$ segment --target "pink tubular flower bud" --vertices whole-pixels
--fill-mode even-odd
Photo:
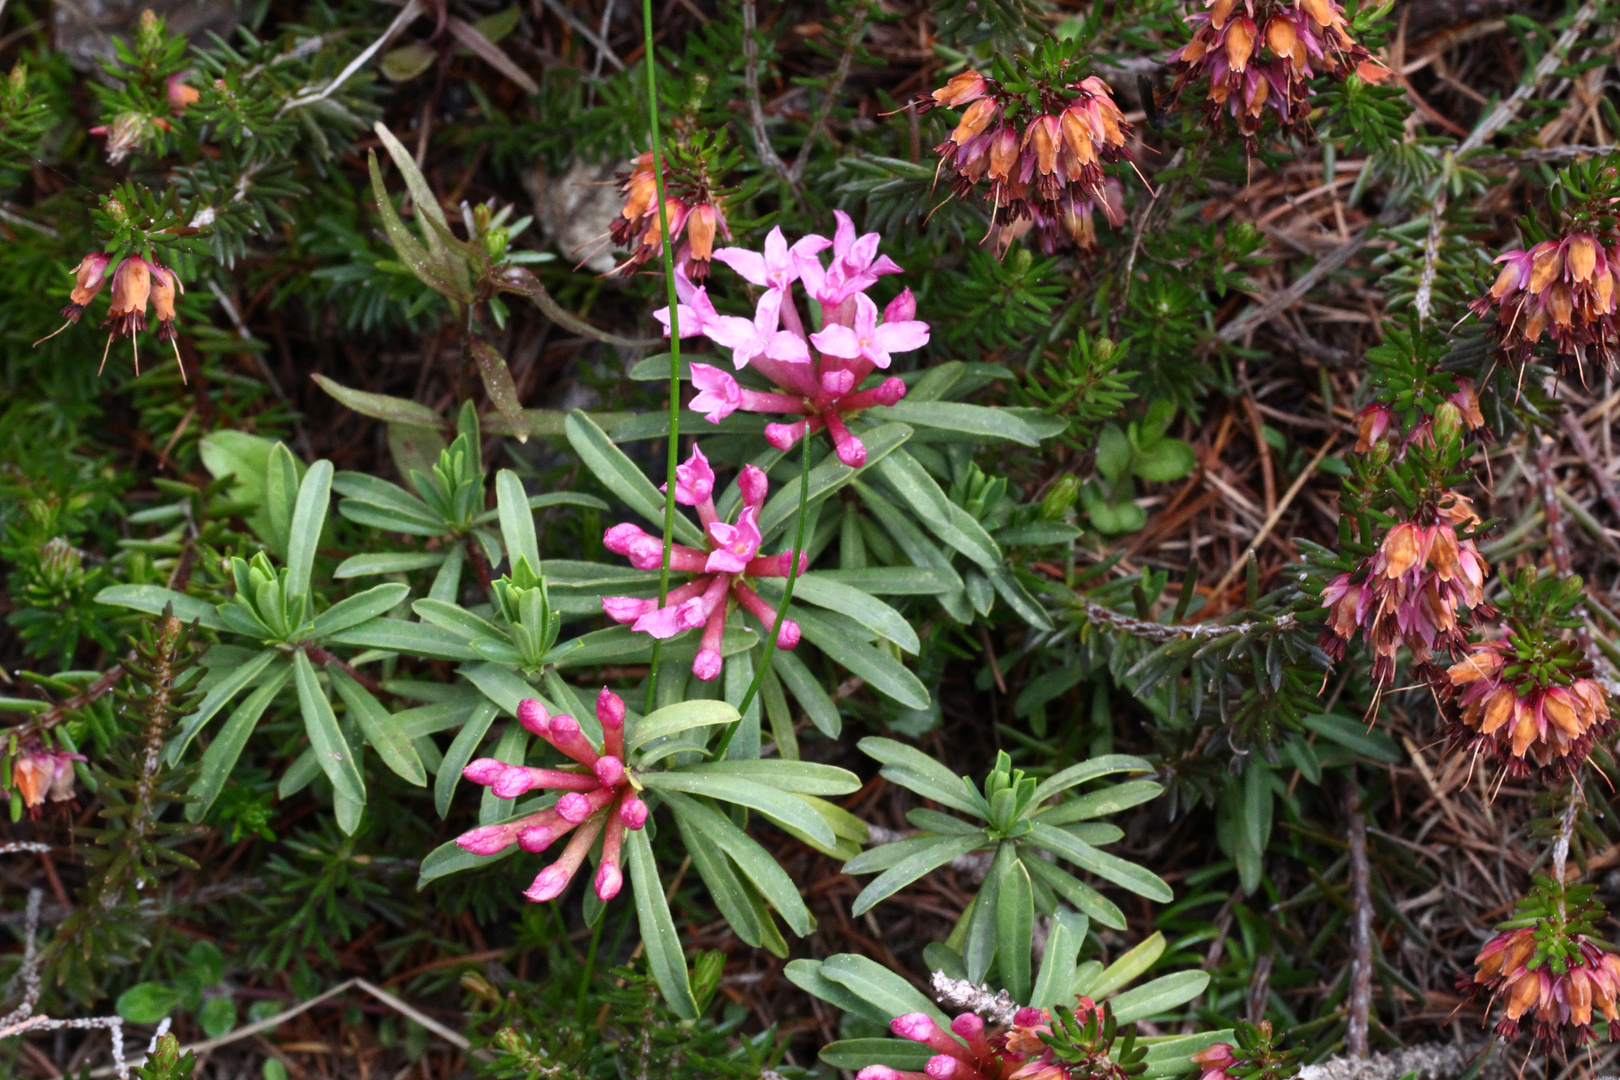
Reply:
[[[525,891],[524,896],[533,902],[544,902],[555,898],[563,892],[571,880],[572,874],[558,862],[542,870],[529,889]]]
[[[844,369],[823,371],[821,378],[822,389],[828,394],[837,397],[847,393],[852,390],[855,382],[854,372]]]
[[[622,761],[617,756],[607,755],[599,758],[593,767],[593,771],[597,780],[605,787],[613,787],[617,785],[624,779],[625,771]]]
[[[578,721],[568,715],[560,715],[553,718],[547,731],[543,733],[543,737],[561,752],[588,767],[594,767],[599,755],[582,733]]]
[[[580,866],[603,826],[603,820],[599,818],[577,830],[562,854],[554,864],[542,871],[524,894],[528,899],[538,902],[543,902],[557,897],[565,890]]]
[[[465,850],[478,855],[494,855],[508,847],[517,840],[520,829],[501,825],[491,825],[472,829],[456,838],[456,843]]]
[[[778,634],[777,643],[778,648],[784,650],[793,650],[801,639],[801,629],[795,621],[790,619],[784,619]]]
[[[851,468],[862,468],[865,464],[867,455],[864,443],[850,432],[836,411],[829,409],[823,412],[822,416],[834,441],[836,455],[841,463]]]
[[[649,815],[649,811],[646,803],[636,796],[627,792],[622,798],[620,803],[619,816],[626,828],[633,830],[639,830],[643,828]]]
[[[562,821],[553,810],[551,823],[532,826],[523,830],[518,834],[518,844],[523,851],[533,854],[541,853],[559,838],[573,829],[573,824]]]
[[[462,771],[462,776],[470,782],[484,786],[491,786],[508,767],[507,763],[502,762],[496,759],[487,757],[477,759],[467,765]]]
[[[551,720],[550,715],[543,704],[537,699],[522,699],[518,706],[517,717],[521,725],[527,730],[534,734],[546,737]]]
[[[605,531],[603,541],[605,547],[609,550],[621,555],[629,555],[633,544],[649,536],[643,529],[631,523],[625,522],[611,527]]]
[[[951,1031],[965,1041],[972,1042],[982,1037],[985,1025],[983,1019],[972,1013],[963,1013],[955,1018],[951,1024]]]
[[[723,658],[721,653],[712,649],[703,649],[695,656],[692,668],[693,673],[699,680],[707,682],[712,681],[718,677],[723,667]]]
[[[604,686],[599,694],[596,705],[596,714],[604,732],[604,753],[620,759],[622,764],[624,753],[624,723],[626,711],[623,699]]]
[[[947,1055],[971,1066],[973,1062],[965,1047],[953,1037],[940,1029],[928,1015],[920,1012],[907,1014],[893,1019],[890,1026],[895,1035],[925,1045],[940,1055]],[[930,1070],[929,1076],[936,1075]]]
[[[491,789],[496,796],[503,799],[512,799],[535,789],[557,789],[573,791],[590,790],[598,786],[596,778],[590,775],[568,772],[560,770],[508,765],[504,765],[492,783]]]
[[[619,866],[622,853],[622,844],[625,827],[620,815],[610,815],[606,821],[600,865],[595,880],[595,887],[599,899],[605,902],[614,898],[622,888],[623,876]]]
[[[1024,1006],[1017,1010],[1014,1017],[1014,1026],[1021,1027],[1036,1027],[1047,1023],[1047,1016],[1044,1009],[1028,1006]]]
[[[982,1080],[983,1075],[972,1065],[954,1056],[947,1054],[939,1054],[930,1058],[925,1067],[925,1075],[932,1080]]]
[[[763,470],[753,465],[746,465],[738,476],[738,484],[745,506],[762,506],[768,492],[769,480]]]
[[[629,597],[602,597],[602,604],[604,612],[608,617],[621,624],[632,624],[655,609],[654,601]]]
[[[905,288],[885,307],[882,320],[886,323],[914,321],[916,316],[916,298],[909,288]]]
[[[872,1065],[864,1068],[856,1074],[856,1080],[927,1080],[927,1074],[911,1071],[901,1071],[885,1065]]]
[[[594,888],[598,898],[604,902],[612,900],[622,890],[623,876],[621,869],[616,865],[605,862],[598,869],[594,882]]]

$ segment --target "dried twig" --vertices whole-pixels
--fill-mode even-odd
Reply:
[[[23,998],[17,1007],[0,1019],[0,1040],[32,1032],[68,1029],[107,1029],[110,1038],[113,1067],[103,1070],[103,1075],[128,1077],[128,1065],[123,1054],[123,1021],[118,1015],[57,1020],[34,1011],[41,993],[41,977],[38,969],[37,932],[42,891],[33,888],[28,895],[24,932],[24,955],[17,976],[23,987]],[[20,843],[0,846],[0,853],[27,851],[49,851],[49,845]]]
[[[966,980],[950,978],[941,970],[932,973],[932,989],[936,1000],[949,1009],[976,1013],[985,1019],[1003,1026],[1011,1025],[1020,1006],[1005,989],[993,995],[985,985],[976,985]]]
[[[1086,601],[1084,606],[1087,617],[1090,621],[1158,645],[1179,638],[1205,639],[1222,637],[1232,634],[1244,635],[1262,627],[1284,631],[1293,630],[1299,626],[1297,617],[1292,613],[1286,613],[1269,622],[1251,621],[1234,624],[1223,624],[1217,621],[1183,626],[1169,625],[1128,616],[1091,601]]]
[[[759,83],[759,48],[757,36],[757,0],[742,0],[744,79],[750,127],[760,159],[785,183],[794,191],[796,197],[803,194],[799,180],[775,151],[770,141],[763,108]]]
[[[1348,1001],[1348,1023],[1345,1035],[1346,1054],[1359,1059],[1367,1056],[1371,1001],[1372,953],[1372,907],[1369,864],[1367,854],[1365,819],[1362,812],[1358,787],[1353,770],[1347,786],[1346,802],[1349,848],[1349,873],[1354,912],[1352,918],[1352,960]]]
[[[850,72],[854,57],[865,34],[870,8],[869,4],[863,4],[858,10],[838,65],[824,92],[803,142],[789,171],[790,181],[796,187],[802,181],[815,141],[825,132],[832,108]]]

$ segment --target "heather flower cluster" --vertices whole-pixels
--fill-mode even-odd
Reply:
[[[1577,1045],[1593,1040],[1594,1011],[1601,1015],[1613,1040],[1620,1032],[1616,994],[1620,987],[1620,958],[1602,948],[1582,933],[1568,934],[1562,962],[1544,956],[1547,927],[1523,927],[1496,935],[1479,951],[1474,976],[1461,975],[1457,987],[1476,997],[1482,992],[1505,1001],[1504,1013],[1495,1030],[1504,1040],[1516,1039],[1524,1016],[1534,1012],[1536,1023],[1535,1040],[1546,1048],[1558,1043],[1560,1029],[1573,1026]]]
[[[729,240],[731,236],[718,193],[710,185],[705,172],[675,168],[665,159],[665,208],[671,242],[679,245],[674,258],[690,279],[700,280],[707,274],[717,235]],[[658,202],[658,188],[653,152],[649,151],[636,158],[629,173],[618,174],[626,203],[610,227],[611,240],[619,247],[632,249],[629,258],[614,272],[629,272],[662,253],[663,229]]]
[[[1602,687],[1589,677],[1564,675],[1547,685],[1535,676],[1537,657],[1516,638],[1479,643],[1464,659],[1450,667],[1439,690],[1444,700],[1454,700],[1456,742],[1482,750],[1504,764],[1508,776],[1523,777],[1538,768],[1553,781],[1573,772],[1585,758],[1595,741],[1612,733],[1615,727]],[[1553,648],[1569,648],[1560,641]]]
[[[1472,379],[1456,376],[1457,390],[1445,398],[1436,417],[1425,417],[1397,441],[1397,454],[1404,454],[1407,448],[1418,444],[1432,449],[1435,445],[1433,429],[1436,418],[1448,423],[1453,422],[1471,431],[1481,428],[1485,422]],[[1393,431],[1398,437],[1397,412],[1385,402],[1375,401],[1361,410],[1356,417],[1358,440],[1354,448],[1357,453],[1367,453]]]
[[[602,838],[600,862],[592,886],[602,901],[613,899],[623,887],[622,850],[625,829],[640,830],[650,813],[632,785],[624,761],[624,702],[605,687],[598,696],[595,712],[604,734],[600,751],[584,735],[577,720],[567,715],[552,716],[536,698],[520,701],[517,716],[522,726],[577,763],[563,768],[541,768],[509,764],[488,757],[473,761],[462,771],[466,780],[490,788],[499,799],[514,799],[536,789],[563,792],[553,807],[503,823],[477,827],[457,837],[456,844],[478,855],[493,855],[515,844],[526,852],[541,853],[566,834],[574,833],[559,858],[540,872],[523,896],[538,903],[557,898],[567,888],[598,838]]]
[[[1459,651],[1467,644],[1458,616],[1467,609],[1487,617],[1493,612],[1484,602],[1483,587],[1488,567],[1473,540],[1460,537],[1478,523],[1467,498],[1451,493],[1437,506],[1424,507],[1417,519],[1400,522],[1388,531],[1378,549],[1353,571],[1339,574],[1324,588],[1323,603],[1331,612],[1318,644],[1335,659],[1342,659],[1347,645],[1359,633],[1374,650],[1373,680],[1387,686],[1394,677],[1397,650],[1405,644],[1418,665],[1427,664],[1438,650]]]
[[[889,369],[893,355],[922,348],[929,340],[929,324],[915,319],[916,301],[907,288],[881,311],[867,293],[880,276],[902,272],[900,267],[878,251],[879,233],[857,234],[851,217],[836,210],[837,227],[833,239],[811,234],[789,245],[779,228],[771,231],[761,252],[727,246],[713,255],[760,290],[753,319],[719,315],[703,288],[677,269],[677,320],[680,337],[703,336],[730,350],[734,369],[750,368],[779,388],[767,393],[746,388],[720,367],[692,362],[692,382],[699,392],[690,405],[714,424],[737,410],[800,415],[794,423],[769,423],[764,434],[774,448],[788,450],[801,438],[825,428],[831,436],[839,461],[854,468],[866,463],[866,446],[847,428],[848,417],[874,405],[892,405],[905,395],[904,381],[892,376],[865,390],[862,385],[874,371]],[[794,286],[799,284],[821,329],[810,333],[797,305]],[[669,334],[670,313],[667,307],[653,313]],[[831,247],[831,262],[824,264],[820,254]]]
[[[692,671],[703,682],[717,678],[722,669],[721,643],[732,600],[769,628],[775,625],[778,613],[748,584],[749,577],[786,577],[793,568],[792,555],[765,556],[758,554],[762,538],[757,519],[769,487],[764,471],[753,465],[745,466],[738,479],[743,504],[735,524],[720,520],[713,499],[715,474],[700,449],[694,446],[691,457],[677,468],[676,502],[695,508],[704,529],[707,551],[674,542],[671,546],[670,570],[693,574],[692,580],[670,591],[662,607],[655,600],[630,597],[604,597],[603,610],[615,621],[664,640],[690,629],[704,628]],[[607,530],[603,542],[609,550],[625,556],[639,569],[659,569],[663,563],[663,541],[633,524],[622,523]],[[779,648],[793,649],[801,638],[798,623],[784,619],[776,641]],[[799,572],[804,572],[808,559],[800,554]]]
[[[36,749],[17,754],[13,762],[12,781],[13,790],[21,797],[24,807],[31,817],[37,818],[47,798],[52,802],[66,802],[74,799],[74,762],[87,760],[82,754]]]
[[[1499,308],[1493,332],[1503,348],[1524,362],[1535,344],[1548,334],[1559,356],[1572,357],[1583,367],[1589,350],[1606,367],[1614,358],[1620,342],[1615,319],[1617,286],[1620,282],[1620,245],[1606,246],[1590,232],[1577,231],[1535,245],[1529,250],[1510,250],[1497,258],[1503,269],[1489,290],[1469,305],[1469,310],[1481,318],[1493,307]]]
[[[961,118],[947,140],[935,147],[943,166],[956,172],[953,190],[967,199],[981,182],[988,181],[982,197],[993,205],[993,222],[1002,245],[1033,231],[1047,254],[1071,246],[1084,250],[1095,246],[1094,211],[1101,209],[1112,227],[1124,223],[1122,186],[1104,174],[1102,165],[1131,159],[1127,143],[1131,130],[1105,81],[1094,75],[1077,78],[1076,61],[1063,61],[1057,79],[1044,79],[1034,92],[1013,92],[994,79],[970,69],[954,77],[943,87],[918,98],[919,112],[940,106],[963,109]],[[1038,96],[1040,112],[1031,113],[1031,96]]]
[[[1341,4],[1332,0],[1205,0],[1206,9],[1185,16],[1193,39],[1170,56],[1177,75],[1171,94],[1179,96],[1188,85],[1207,76],[1206,116],[1213,126],[1225,111],[1235,120],[1240,133],[1252,149],[1268,104],[1286,130],[1305,130],[1311,106],[1309,81],[1322,71],[1342,79],[1353,73],[1369,83],[1380,83],[1393,74],[1352,38]]]
[[[78,322],[87,306],[111,280],[111,305],[103,326],[111,329],[102,361],[103,369],[113,340],[123,335],[131,339],[136,371],[140,371],[136,335],[147,328],[147,309],[150,302],[157,325],[157,340],[171,342],[184,379],[184,367],[180,360],[177,342],[175,302],[177,293],[183,294],[184,288],[175,271],[139,256],[127,256],[108,274],[113,256],[98,251],[84,256],[74,271],[75,281],[68,304],[60,312],[67,321],[61,328],[37,342],[36,346]]]

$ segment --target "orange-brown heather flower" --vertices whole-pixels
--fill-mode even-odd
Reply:
[[[1437,691],[1452,717],[1454,744],[1487,754],[1513,777],[1522,777],[1538,771],[1551,781],[1569,775],[1584,761],[1595,741],[1612,733],[1615,727],[1604,690],[1587,675],[1591,665],[1571,657],[1559,677],[1544,685],[1533,673],[1548,666],[1534,662],[1541,657],[1525,654],[1538,651],[1515,638],[1482,642],[1447,671]],[[1551,651],[1570,652],[1555,642]]]
[[[731,234],[719,200],[702,170],[674,166],[665,158],[665,210],[671,242],[677,244],[676,260],[694,281],[706,276],[717,234],[730,241]],[[626,196],[625,206],[609,228],[615,245],[632,249],[629,258],[614,271],[623,272],[635,269],[662,251],[664,223],[659,214],[657,175],[652,151],[636,157],[628,174],[620,173],[621,190]]]
[[[1478,523],[1467,498],[1452,493],[1441,505],[1422,514],[1420,519],[1400,522],[1388,531],[1377,550],[1354,571],[1337,575],[1323,590],[1323,605],[1331,610],[1318,644],[1336,659],[1342,659],[1346,647],[1359,633],[1374,650],[1372,676],[1376,682],[1387,686],[1394,678],[1397,651],[1405,644],[1417,665],[1429,664],[1437,650],[1455,651],[1466,645],[1462,622],[1472,612],[1486,617],[1494,612],[1484,601],[1483,586],[1488,566],[1472,540],[1458,537]]]
[[[1503,268],[1489,290],[1469,305],[1470,311],[1481,318],[1493,307],[1498,307],[1494,332],[1502,347],[1523,361],[1528,359],[1535,344],[1546,334],[1561,357],[1573,358],[1583,370],[1588,351],[1605,366],[1615,359],[1620,342],[1617,324],[1617,288],[1620,284],[1620,246],[1605,247],[1600,237],[1578,231],[1534,245],[1530,250],[1510,250],[1497,257]]]
[[[1035,231],[1044,250],[1093,246],[1095,234],[1089,219],[1093,208],[1104,208],[1114,224],[1120,199],[1109,192],[1119,188],[1103,171],[1103,165],[1131,160],[1127,145],[1131,130],[1106,83],[1095,75],[1081,77],[1079,62],[1068,61],[1058,76],[1038,79],[1032,107],[1029,94],[1008,92],[999,82],[975,71],[962,72],[937,91],[919,96],[917,106],[922,112],[940,105],[965,108],[949,137],[934,149],[941,156],[941,168],[954,171],[953,194],[966,198],[976,192],[992,206],[992,232],[1002,249],[1015,238]]]
[[[1392,75],[1350,36],[1348,22],[1336,0],[1242,0],[1205,0],[1206,9],[1185,16],[1193,38],[1170,58],[1178,73],[1171,94],[1177,98],[1190,84],[1207,76],[1206,114],[1209,124],[1216,124],[1223,110],[1235,118],[1240,133],[1252,148],[1267,105],[1276,112],[1285,130],[1306,131],[1312,92],[1308,82],[1322,71],[1342,79],[1354,74],[1368,82],[1381,82]]]
[[[71,292],[69,302],[60,313],[71,323],[77,322],[86,306],[100,291],[106,281],[106,272],[112,256],[97,252],[85,255],[75,270],[75,285]]]
[[[40,809],[48,798],[54,803],[73,800],[74,761],[88,760],[81,754],[36,749],[17,754],[13,762],[12,784],[31,817],[38,818]]]
[[[1582,933],[1562,933],[1559,963],[1542,954],[1550,927],[1520,927],[1495,935],[1477,954],[1473,976],[1460,975],[1457,987],[1472,996],[1489,993],[1491,1001],[1504,1000],[1504,1010],[1495,1032],[1506,1040],[1516,1039],[1525,1016],[1533,1013],[1536,1021],[1536,1040],[1543,1047],[1561,1043],[1560,1029],[1573,1026],[1577,1044],[1591,1041],[1594,1013],[1608,1023],[1611,1039],[1620,1031],[1616,995],[1620,988],[1620,958],[1604,950]]]

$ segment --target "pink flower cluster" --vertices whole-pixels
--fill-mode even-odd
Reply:
[[[924,1012],[896,1017],[890,1024],[893,1034],[924,1045],[934,1052],[922,1073],[903,1071],[884,1065],[870,1065],[857,1072],[857,1080],[1068,1080],[1071,1062],[1059,1061],[1041,1035],[1051,1033],[1050,1018],[1045,1008],[1023,1007],[1015,1013],[1012,1026],[1003,1032],[987,1035],[984,1020],[969,1012],[955,1017],[947,1034]],[[1126,1075],[1103,1054],[1100,1061],[1092,1060],[1087,1074],[1099,1080],[1127,1080]],[[1085,1021],[1099,1008],[1090,998],[1078,997],[1074,1007],[1077,1020]]]
[[[1199,1080],[1232,1080],[1231,1074],[1227,1070],[1237,1062],[1232,1044],[1214,1043],[1202,1051],[1191,1055],[1191,1060],[1201,1068]]]
[[[768,488],[768,478],[758,466],[745,466],[738,479],[744,503],[735,525],[720,521],[713,499],[715,474],[700,449],[694,446],[691,457],[677,468],[676,502],[694,507],[704,528],[707,551],[677,543],[671,545],[670,570],[695,574],[689,582],[670,591],[662,607],[655,600],[630,597],[603,597],[603,610],[615,621],[664,640],[687,630],[703,627],[702,640],[691,670],[702,681],[718,678],[722,667],[721,642],[732,598],[768,628],[774,626],[777,613],[747,582],[748,577],[787,577],[793,566],[791,555],[761,556],[758,551],[762,538],[757,522]],[[637,569],[659,569],[663,561],[663,541],[633,524],[622,523],[605,531],[604,544],[610,551],[626,556]],[[783,620],[777,641],[778,648],[793,649],[800,639],[800,628],[791,620]],[[803,573],[808,561],[800,554],[799,572]]]
[[[1495,260],[1504,266],[1491,289],[1468,306],[1476,316],[1483,317],[1492,306],[1500,306],[1494,331],[1502,346],[1521,360],[1528,359],[1532,346],[1549,332],[1557,353],[1580,359],[1590,348],[1606,365],[1620,349],[1620,332],[1617,328],[1617,286],[1620,282],[1620,246],[1605,247],[1601,239],[1588,232],[1572,232],[1540,243],[1527,250],[1509,250]]]
[[[706,292],[678,269],[676,317],[681,338],[701,335],[730,350],[736,370],[750,366],[778,387],[780,392],[760,392],[741,387],[731,374],[708,364],[692,363],[692,381],[699,392],[690,405],[715,424],[736,410],[802,415],[802,421],[768,424],[765,435],[773,446],[785,451],[807,434],[827,428],[841,463],[858,468],[866,461],[866,447],[846,426],[848,416],[875,405],[892,405],[905,395],[905,383],[892,376],[871,389],[858,389],[875,369],[888,369],[893,354],[919,349],[929,341],[929,325],[915,319],[916,302],[907,288],[881,311],[866,293],[880,276],[902,272],[900,267],[878,251],[879,233],[857,234],[850,216],[835,210],[838,225],[833,239],[811,234],[789,246],[779,227],[768,234],[763,253],[732,247],[715,250],[714,256],[762,291],[752,319],[718,314]],[[801,284],[822,328],[809,333],[794,299],[794,283]],[[653,313],[669,334],[670,315],[667,307]],[[824,266],[819,253],[832,248],[831,263]]]
[[[1430,511],[1428,524],[1405,520],[1393,526],[1376,551],[1353,572],[1338,574],[1323,590],[1323,604],[1331,610],[1318,644],[1336,660],[1343,658],[1346,645],[1359,631],[1375,652],[1372,673],[1374,681],[1387,686],[1394,678],[1397,649],[1405,643],[1417,664],[1429,664],[1436,649],[1458,650],[1467,643],[1457,616],[1469,609],[1487,617],[1492,611],[1484,602],[1483,583],[1489,568],[1472,540],[1459,539],[1457,533],[1478,523],[1467,498],[1451,494],[1445,506]]]
[[[605,687],[597,697],[596,714],[604,735],[600,752],[591,745],[573,716],[551,716],[539,700],[525,699],[519,703],[518,722],[578,764],[558,769],[512,765],[490,758],[475,759],[462,772],[470,782],[491,788],[497,797],[511,800],[538,788],[565,792],[551,808],[506,823],[477,827],[457,837],[456,844],[478,855],[493,855],[515,844],[530,853],[540,853],[565,834],[575,833],[556,862],[542,870],[524,895],[535,903],[554,899],[565,891],[598,837],[603,836],[601,859],[593,884],[597,896],[605,902],[618,894],[624,881],[620,864],[625,829],[641,830],[649,811],[632,786],[624,762],[624,702]]]

